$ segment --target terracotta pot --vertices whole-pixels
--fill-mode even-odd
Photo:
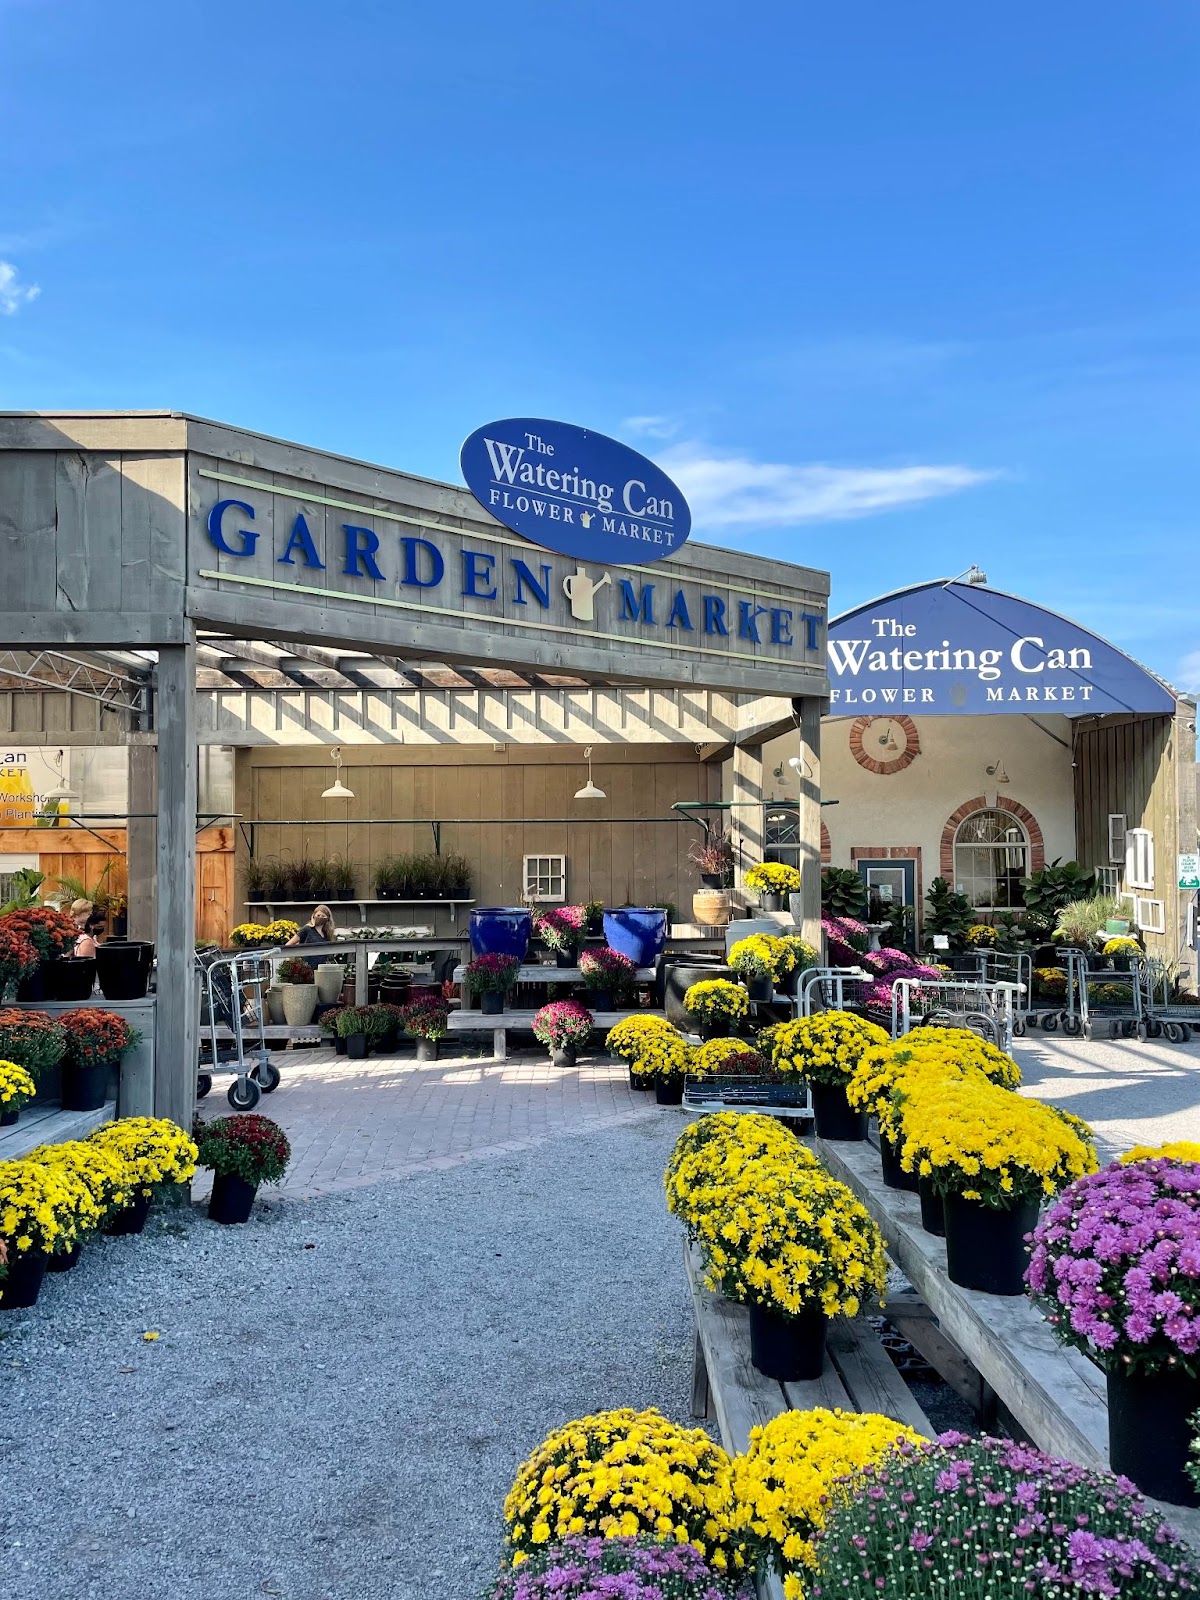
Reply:
[[[692,900],[693,921],[699,926],[720,927],[728,926],[732,919],[732,902],[729,892],[717,888],[704,888],[693,893]]]

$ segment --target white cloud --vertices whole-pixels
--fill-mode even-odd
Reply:
[[[1180,660],[1174,680],[1182,690],[1191,693],[1200,693],[1200,648],[1190,652]]]
[[[673,437],[680,431],[678,425],[671,417],[652,415],[639,415],[625,418],[621,425],[623,432],[640,435],[649,438],[663,440]]]
[[[718,454],[698,445],[680,444],[657,454],[655,459],[680,485],[687,496],[698,529],[739,531],[788,524],[851,519],[908,506],[968,489],[997,476],[993,473],[955,464],[893,467],[838,467],[820,464],[792,465],[758,461],[745,456]]]
[[[0,260],[0,314],[12,315],[24,304],[31,302],[40,294],[40,287],[35,284],[26,285],[19,282],[17,268],[8,261]]]

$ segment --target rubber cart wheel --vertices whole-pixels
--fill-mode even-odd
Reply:
[[[1157,1039],[1161,1037],[1163,1033],[1163,1025],[1157,1021],[1151,1021],[1147,1024],[1150,1039]]]
[[[227,1100],[235,1110],[244,1111],[252,1110],[259,1102],[262,1091],[260,1085],[252,1078],[247,1078],[243,1090],[242,1081],[235,1078],[227,1092]]]
[[[1150,1036],[1150,1026],[1146,1021],[1142,1021],[1137,1024],[1137,1036],[1140,1042],[1146,1042]]]
[[[1059,1017],[1056,1013],[1048,1012],[1043,1016],[1041,1025],[1044,1031],[1049,1032],[1056,1032],[1059,1026]]]
[[[1170,1042],[1175,1043],[1182,1042],[1182,1036],[1176,1024],[1172,1022],[1168,1022],[1164,1024],[1164,1032],[1166,1039]]]
[[[1116,1041],[1121,1035],[1122,1029],[1120,1023],[1114,1020],[1109,1023],[1109,1038]]]
[[[1025,1019],[1019,1018],[1015,1018],[1013,1024],[1013,1033],[1015,1037],[1024,1037],[1027,1031]]]
[[[1062,1022],[1062,1028],[1064,1033],[1072,1037],[1078,1037],[1083,1030],[1082,1022],[1079,1017],[1072,1015],[1064,1015]]]
[[[1193,1029],[1191,1024],[1184,1022],[1179,1024],[1182,1036],[1182,1042],[1187,1043],[1191,1042],[1193,1035]]]
[[[1122,1024],[1122,1032],[1125,1039],[1132,1039],[1137,1036],[1138,1026],[1134,1021],[1127,1021]]]
[[[199,1073],[197,1079],[196,1095],[198,1099],[203,1099],[210,1093],[213,1081],[211,1073]]]
[[[265,1094],[273,1093],[278,1087],[281,1081],[281,1075],[279,1069],[271,1062],[267,1062],[256,1068],[253,1075]]]

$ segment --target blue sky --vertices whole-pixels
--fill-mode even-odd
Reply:
[[[662,461],[689,491],[698,537],[830,568],[837,610],[904,583],[983,564],[992,582],[1079,617],[1185,688],[1200,688],[1197,472],[1200,401],[1200,251],[1197,247],[1200,21],[1191,3],[924,5],[562,0],[352,6],[0,0],[0,83],[8,135],[0,153],[0,408],[174,407],[453,481],[461,438],[489,417],[557,416],[621,436]]]

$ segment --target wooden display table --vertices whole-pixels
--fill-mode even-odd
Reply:
[[[510,1029],[531,1031],[536,1010],[507,1010],[499,1014],[487,1015],[477,1010],[453,1010],[447,1020],[450,1033],[478,1033],[491,1031],[493,1035],[493,1060],[501,1061],[507,1060],[507,1034]],[[617,1023],[631,1016],[655,1014],[636,1009],[593,1012],[595,1030],[605,1032]]]

